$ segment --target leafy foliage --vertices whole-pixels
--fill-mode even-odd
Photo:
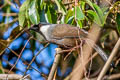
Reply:
[[[91,0],[72,0],[74,1],[69,3],[64,2],[67,0],[25,0],[25,1],[21,6],[20,4],[19,12],[20,13],[16,12],[17,15],[15,16],[11,13],[14,13],[11,9],[11,4],[15,9],[16,5],[15,7],[13,6],[14,2],[17,3],[16,0],[11,1],[7,0],[5,0],[5,3],[3,4],[3,8],[0,6],[0,8],[2,11],[2,13],[7,13],[2,16],[3,18],[3,19],[0,24],[0,35],[3,34],[6,29],[12,28],[11,32],[7,33],[9,34],[9,37],[4,39],[0,39],[0,55],[4,55],[3,53],[5,52],[7,48],[8,48],[13,49],[11,48],[10,48],[10,44],[20,36],[24,32],[26,28],[31,28],[29,27],[33,24],[37,24],[40,22],[45,22],[53,24],[67,24],[74,25],[81,28],[85,28],[87,30],[90,28],[93,23],[95,23],[97,24],[103,29],[99,43],[103,45],[102,46],[104,49],[106,53],[110,53],[114,46],[120,34],[120,13],[119,6],[120,2],[115,2],[115,3],[105,7],[101,7],[99,3],[100,3],[99,0],[96,0],[96,3]],[[31,48],[30,48],[33,53],[40,49],[38,47],[37,50],[35,45],[44,47],[44,46],[40,44],[41,45],[36,44],[38,43],[35,38],[38,36],[36,33],[32,33],[35,37],[34,39],[32,36],[33,42],[31,39],[30,42]],[[36,65],[38,66],[44,62],[46,61],[44,60],[40,62]],[[13,57],[13,53],[12,56],[10,54],[10,59],[8,56],[8,61],[12,59]],[[17,26],[15,27],[11,27],[18,21]],[[15,19],[15,21],[13,20],[11,23],[10,19],[12,16],[12,19]],[[19,47],[20,49],[18,50],[16,50],[16,52],[18,51],[18,54],[21,49],[21,47]],[[0,73],[3,73],[2,68],[0,68]],[[47,50],[49,50],[48,52],[50,52],[50,51],[50,47],[48,47]],[[39,59],[36,58],[35,64]],[[25,35],[24,39],[27,40],[27,39]],[[26,47],[24,47],[24,49],[29,49]],[[69,67],[73,67],[73,62],[72,65]],[[11,14],[11,16],[9,16],[9,14],[10,12]],[[119,57],[115,58],[118,59],[119,59]],[[2,2],[0,2],[0,4],[1,5]],[[51,56],[49,53],[49,57]],[[2,66],[1,64],[0,62],[0,66]],[[27,30],[26,33],[28,33]],[[30,32],[29,35],[31,35]],[[1,38],[3,37],[1,36],[0,36]],[[41,39],[40,36],[39,39]],[[9,3],[11,2],[12,4]],[[23,43],[26,41],[22,42]],[[1,18],[1,14],[0,16]]]
[[[30,3],[31,0],[26,0],[20,8],[19,15],[19,25],[21,26],[25,26],[26,22],[27,24],[28,12],[28,7]]]
[[[61,1],[55,0],[56,5],[52,3],[49,0],[47,3],[43,1],[33,0],[26,0],[22,6],[21,6],[19,14],[19,24],[22,26],[26,26],[24,25],[30,26],[31,22],[33,24],[38,24],[40,20],[41,21],[47,22],[50,23],[57,23],[56,20],[57,22],[57,17],[61,17],[60,23],[65,23],[74,24],[75,26],[74,22],[78,24],[81,28],[84,26],[83,23],[85,19],[86,21],[85,17],[86,17],[88,21],[89,18],[91,22],[92,21],[101,26],[105,26],[104,25],[106,21],[106,18],[108,14],[107,15],[108,11],[105,15],[104,13],[99,6],[94,3],[93,3],[89,0],[81,1],[78,3],[82,6],[78,6],[80,5],[74,7],[74,9],[71,9],[67,11],[65,7],[62,3]],[[91,10],[86,10],[86,13],[84,12],[86,4],[92,8]],[[62,14],[62,16],[58,15],[61,14]],[[39,2],[40,4],[40,5],[38,4]],[[59,14],[57,14],[58,11]],[[87,13],[87,17],[86,15]],[[42,20],[41,19],[42,17]]]
[[[35,1],[31,1],[29,7],[28,12],[30,20],[33,24],[38,24],[40,20],[39,14],[37,8],[38,10],[37,0],[33,0]]]

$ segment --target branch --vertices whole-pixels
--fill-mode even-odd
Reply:
[[[11,2],[12,1],[6,0],[5,0],[7,3],[15,8],[16,8],[16,5]]]
[[[50,72],[48,78],[48,80],[53,80],[54,75],[55,73],[60,60],[60,58],[62,54],[58,53],[62,51],[61,48],[57,48],[56,50],[56,54],[54,62]]]
[[[88,66],[87,62],[92,53],[93,48],[91,47],[86,43],[86,45],[85,43],[82,49],[81,48],[82,52],[81,50],[81,57],[80,55],[76,61],[75,66],[74,64],[74,68],[71,74],[72,74],[71,79],[72,80],[81,80],[84,75],[84,73],[86,77],[85,71],[86,73],[86,67]],[[92,27],[91,31],[89,33],[92,35],[88,35],[88,38],[94,41],[95,42],[97,42],[100,34],[101,29],[99,28],[101,27],[95,24],[93,24]]]
[[[22,78],[22,75],[14,74],[0,74],[0,80],[6,80],[7,75],[8,76],[8,80],[18,80]],[[30,77],[26,76],[28,77],[24,79],[30,80]]]
[[[7,46],[3,43],[2,45],[9,49],[10,51],[18,57],[20,56],[16,53],[16,52],[12,50]],[[24,64],[28,66],[29,64],[29,63],[25,61],[22,57],[20,57]],[[29,66],[32,68],[43,76],[43,75],[40,71],[36,69],[32,66]],[[6,61],[8,65],[9,64],[10,66],[14,66],[10,64]],[[3,60],[5,61],[6,60],[2,59]],[[17,68],[16,67],[16,69],[17,69]],[[18,68],[18,70],[19,70],[19,69]],[[21,72],[22,72],[22,71],[21,70]]]
[[[118,74],[113,74],[109,76],[108,75],[104,77],[104,80],[113,80],[120,79],[120,73],[116,73]]]
[[[18,16],[18,14],[16,13],[3,13],[2,16]]]
[[[44,48],[40,49],[36,55],[34,56],[32,60],[28,65],[25,72],[24,73],[23,78],[25,76],[27,71],[28,71],[31,66],[31,65],[39,54],[49,45],[49,44],[50,43],[46,44]]]
[[[102,70],[100,74],[101,75],[99,75],[97,80],[102,80],[103,77],[109,68],[112,61],[115,55],[116,55],[120,45],[120,37],[113,49],[109,58],[108,59],[108,60]]]
[[[19,60],[26,46],[30,40],[31,39],[33,38],[31,36],[27,41],[25,45],[21,51],[18,57],[18,58],[13,66],[8,73],[9,75],[10,71],[13,71],[11,70],[15,67]]]

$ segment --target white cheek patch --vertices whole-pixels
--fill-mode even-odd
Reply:
[[[51,24],[49,25],[45,25],[41,26],[40,30],[45,37],[48,41],[52,39],[52,31],[56,25],[57,24]]]
[[[48,31],[48,27],[49,29],[50,25],[43,25],[40,29],[40,31],[44,34],[46,34]]]
[[[49,37],[49,29],[50,25],[43,25],[40,29],[40,30],[41,31],[47,40]]]

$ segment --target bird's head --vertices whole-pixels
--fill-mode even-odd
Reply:
[[[29,30],[34,30],[32,31],[40,32],[41,30],[40,29],[41,27],[45,27],[45,25],[49,25],[49,23],[40,22],[39,24],[32,25],[30,29],[29,27]]]

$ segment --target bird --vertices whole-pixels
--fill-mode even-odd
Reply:
[[[72,47],[76,46],[76,41],[77,39],[78,43],[80,42],[79,38],[85,38],[87,36],[87,32],[86,32],[82,29],[80,29],[77,27],[67,24],[54,24],[44,23],[42,22],[37,25],[33,25],[30,29],[31,30],[33,30],[41,34],[47,41],[57,44],[61,46]]]
[[[77,40],[78,44],[82,41],[79,39],[82,39],[87,38],[88,32],[82,29],[81,29],[78,27],[68,24],[52,24],[41,22],[38,24],[33,25],[28,29],[31,30],[32,30],[41,34],[45,39],[46,40],[49,42],[57,44],[61,46],[68,47],[72,47],[76,46],[76,42]],[[98,45],[94,45],[94,47],[93,47],[99,54],[105,62],[108,60],[108,56]],[[112,66],[114,65],[112,64],[111,64]]]

